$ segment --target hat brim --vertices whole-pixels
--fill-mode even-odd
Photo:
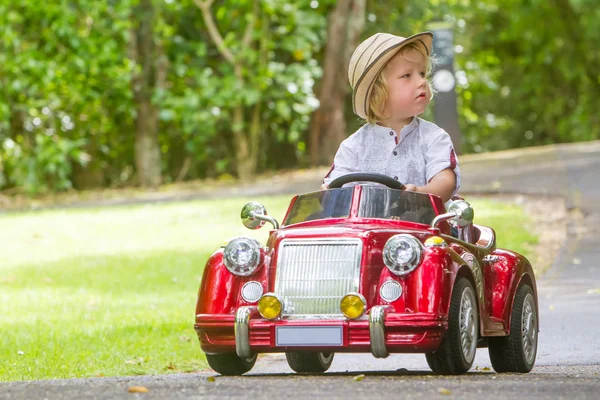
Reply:
[[[411,43],[421,43],[426,50],[428,55],[431,55],[432,49],[433,34],[430,32],[423,32],[414,35],[402,40],[391,42],[387,48],[382,52],[378,56],[375,60],[371,61],[359,79],[354,89],[352,98],[353,102],[353,111],[361,118],[366,119],[368,102],[376,78],[388,61],[403,47]]]

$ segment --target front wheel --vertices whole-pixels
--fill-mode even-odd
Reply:
[[[433,372],[440,374],[450,374],[454,375],[466,373],[472,366],[475,356],[478,338],[478,307],[473,286],[468,279],[460,276],[455,283],[452,295],[448,317],[448,328],[438,350],[426,354],[426,359]]]
[[[233,376],[241,375],[251,370],[255,364],[257,358],[257,354],[249,358],[241,358],[234,353],[226,353],[222,354],[205,354],[209,365],[213,370],[222,375]]]
[[[518,289],[514,299],[511,315],[510,334],[505,337],[499,337],[489,338],[489,353],[491,362],[495,371],[499,373],[507,372],[524,373],[530,372],[534,365],[537,353],[538,333],[538,322],[537,309],[532,288],[530,286],[523,284]]]
[[[286,352],[286,359],[291,369],[298,373],[322,373],[326,371],[330,368],[334,357],[334,353],[328,353],[318,352],[314,353],[310,352]]]

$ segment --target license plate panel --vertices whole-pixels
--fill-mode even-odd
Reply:
[[[290,346],[307,347],[330,346],[343,346],[343,327],[341,326],[277,326],[275,329],[275,338],[276,346]]]

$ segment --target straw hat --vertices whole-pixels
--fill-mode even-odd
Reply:
[[[432,44],[433,34],[430,32],[422,32],[406,38],[386,33],[378,33],[370,37],[361,43],[352,54],[349,65],[348,75],[351,86],[353,90],[353,110],[361,118],[366,119],[368,100],[370,96],[374,82],[379,73],[390,59],[396,54],[398,50],[407,44],[415,42],[421,43],[425,48],[429,56],[432,51]]]

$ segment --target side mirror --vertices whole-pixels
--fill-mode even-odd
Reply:
[[[261,204],[257,202],[248,202],[242,209],[240,217],[244,226],[249,229],[254,230],[261,228],[266,222],[270,222],[275,229],[279,229],[279,225],[277,221],[273,218],[268,216],[265,207]]]
[[[474,211],[470,204],[464,200],[454,200],[448,208],[448,212],[455,214],[455,222],[458,227],[464,227],[472,224],[474,217]]]
[[[468,202],[461,200],[454,200],[448,207],[448,212],[435,217],[431,224],[431,228],[435,229],[440,222],[450,220],[456,225],[459,230],[459,237],[463,237],[460,232],[464,228],[472,224],[474,217],[474,211]],[[464,230],[469,232],[469,229]]]

